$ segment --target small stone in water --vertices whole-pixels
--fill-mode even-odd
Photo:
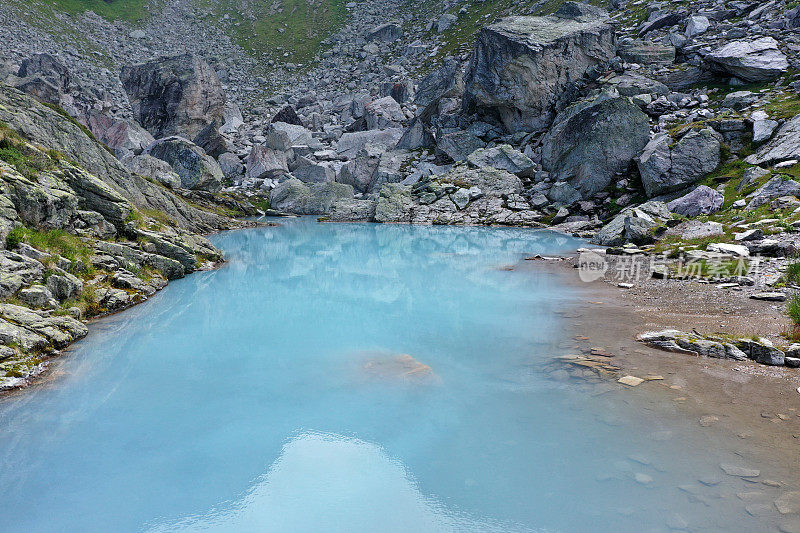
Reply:
[[[745,478],[757,477],[761,474],[759,470],[724,463],[720,463],[720,468],[727,474],[733,476]]]
[[[649,484],[653,482],[653,478],[650,476],[646,474],[642,473],[636,473],[634,477],[637,482],[644,485]]]
[[[710,427],[713,423],[718,421],[719,419],[717,416],[713,415],[708,415],[701,417],[699,420],[699,424],[703,427]]]
[[[640,378],[633,376],[628,375],[623,377],[618,380],[619,383],[633,387],[637,386],[643,382],[644,380]]]
[[[782,496],[775,500],[775,506],[780,514],[793,514],[800,513],[800,492],[796,491],[784,493]]]

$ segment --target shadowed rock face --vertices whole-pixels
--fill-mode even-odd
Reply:
[[[581,78],[590,67],[612,59],[616,53],[616,39],[615,30],[605,11],[569,2],[554,15],[546,17],[508,17],[481,30],[465,76],[464,108],[468,112],[496,113],[509,131],[532,131],[546,128],[553,119],[558,98],[573,83]]]
[[[190,139],[194,138],[208,125],[215,121],[219,124],[224,124],[225,98],[217,73],[200,57],[190,54],[186,54],[169,58],[163,58],[143,64],[123,68],[120,77],[131,104],[135,119],[156,138],[174,135],[180,135]]]
[[[610,185],[616,174],[626,171],[648,143],[650,130],[647,116],[629,98],[603,95],[595,99],[579,102],[558,115],[552,128],[545,137],[542,154],[544,167],[553,173],[557,181],[567,181],[587,199]]]

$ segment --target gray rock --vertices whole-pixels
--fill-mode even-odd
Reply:
[[[650,131],[648,117],[628,98],[605,95],[577,103],[558,115],[552,127],[545,136],[542,148],[542,162],[544,169],[550,172],[556,180],[569,182],[585,198],[589,198],[609,186],[616,175],[627,171],[634,159],[640,155],[648,142]]]
[[[332,221],[347,221],[352,222],[356,221],[369,222],[373,222],[375,218],[377,202],[374,200],[338,200],[332,204],[328,219]]]
[[[126,167],[133,172],[146,178],[154,180],[163,185],[169,188],[176,188],[181,187],[181,178],[174,171],[169,163],[165,161],[146,154],[130,157],[122,160]]]
[[[762,119],[753,121],[753,144],[762,144],[770,139],[777,128],[779,124],[777,121],[768,119]]]
[[[684,240],[689,240],[705,238],[724,234],[724,227],[719,222],[704,222],[694,220],[681,223],[667,231],[666,235],[673,235],[678,236]]]
[[[225,96],[216,73],[203,59],[196,55],[186,54],[168,58],[162,58],[140,65],[123,67],[120,77],[123,86],[128,95],[136,121],[157,138],[173,135],[182,135],[192,140],[206,127],[213,122],[224,124]]]
[[[367,34],[367,41],[392,42],[402,37],[402,29],[397,24],[391,23],[385,23],[373,29]]]
[[[485,147],[485,143],[476,136],[466,131],[456,131],[439,137],[436,142],[437,152],[445,155],[456,162],[465,161],[469,155],[475,151]]]
[[[675,63],[676,51],[674,46],[655,43],[651,42],[634,41],[625,44],[621,44],[618,49],[618,54],[625,62],[646,65],[667,65]]]
[[[567,205],[571,205],[582,199],[581,193],[568,183],[563,181],[554,183],[547,195],[550,200],[551,201],[556,204]]]
[[[757,39],[731,42],[713,51],[705,57],[706,62],[714,69],[749,82],[758,82],[774,80],[784,73],[789,66],[786,56],[779,50],[777,41],[771,37],[763,37]]]
[[[745,161],[750,164],[757,165],[800,159],[800,114],[784,123],[773,136],[772,140],[765,144],[754,154],[746,158]]]
[[[688,18],[686,30],[685,34],[687,38],[692,38],[704,33],[710,28],[710,22],[707,17],[699,15],[695,15]]]
[[[715,213],[722,208],[724,201],[724,196],[717,191],[705,185],[701,185],[688,194],[668,203],[668,207],[672,212],[689,217],[694,217],[702,215],[707,215]]]
[[[773,199],[785,196],[796,196],[800,195],[800,184],[793,180],[785,179],[781,176],[777,176],[772,178],[765,184],[747,197],[749,201],[746,208],[748,210],[752,210],[757,208]]]
[[[674,147],[670,148],[671,138],[666,134],[659,134],[648,143],[639,159],[638,166],[646,194],[650,197],[682,189],[696,182],[715,170],[720,164],[720,157],[721,144],[719,135],[710,128],[688,132]]]
[[[386,96],[370,103],[365,106],[365,117],[368,130],[381,130],[391,128],[397,128],[405,117],[400,105],[390,96]]]
[[[399,128],[393,128],[391,129],[363,131],[343,134],[336,146],[336,151],[343,157],[350,159],[354,158],[361,149],[368,143],[376,145],[381,144],[389,148],[394,147],[403,135],[403,129]]]
[[[58,306],[58,302],[53,297],[53,295],[48,288],[42,285],[33,285],[31,286],[20,290],[17,294],[17,298],[28,306],[35,308],[54,308]]]
[[[468,155],[467,162],[474,167],[478,168],[487,167],[504,170],[521,177],[531,177],[534,169],[534,165],[533,161],[522,153],[507,144],[503,144],[495,147],[484,149],[479,149]]]
[[[555,106],[558,99],[571,83],[580,78],[591,67],[612,59],[616,54],[616,37],[614,28],[605,12],[599,9],[582,7],[568,1],[554,15],[546,17],[509,17],[481,29],[465,77],[464,109],[470,112],[474,110],[498,114],[509,131],[531,131],[546,128],[555,116]]]
[[[74,275],[62,271],[48,276],[46,282],[47,286],[55,298],[62,302],[77,297],[83,290],[83,282]]]
[[[243,175],[245,171],[245,168],[238,155],[230,152],[226,152],[219,156],[218,163],[226,179],[235,180]]]
[[[272,208],[280,211],[297,214],[322,215],[329,213],[334,203],[343,200],[349,200],[353,198],[353,188],[348,185],[334,182],[305,184],[296,178],[292,178],[280,184],[271,192],[270,201]]]
[[[271,179],[279,177],[289,173],[286,153],[263,146],[253,146],[245,161],[246,171],[246,178],[250,180],[269,178]]]
[[[132,121],[113,118],[105,114],[99,113],[90,113],[88,119],[88,127],[96,138],[114,151],[119,159],[127,153],[140,154],[155,140],[151,134],[140,126]]]
[[[599,231],[590,242],[604,246],[620,246],[628,241],[645,244],[652,239],[652,229],[662,224],[671,214],[664,202],[650,201],[637,207],[630,207],[623,210]]]
[[[334,170],[328,166],[319,164],[312,164],[297,168],[291,173],[294,177],[305,183],[318,183],[331,182],[335,180],[336,174]]]
[[[380,190],[375,213],[375,221],[385,223],[406,223],[411,222],[411,215],[410,211],[413,204],[411,196],[411,188],[397,184],[385,184]]]
[[[183,188],[217,192],[221,187],[223,174],[217,162],[211,157],[204,153],[202,149],[186,139],[176,136],[159,139],[147,149],[146,154],[167,162],[179,177]]]
[[[445,13],[440,16],[437,21],[437,32],[441,34],[450,29],[454,25],[457,20],[457,16],[452,14]]]
[[[443,61],[442,66],[428,74],[419,82],[415,96],[415,103],[423,108],[443,98],[448,98],[457,97],[464,93],[464,85],[460,62],[449,56]]]

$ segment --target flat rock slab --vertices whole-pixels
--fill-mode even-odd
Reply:
[[[633,387],[637,386],[645,381],[640,378],[633,376],[628,375],[623,377],[618,380],[619,383],[629,386]]]
[[[725,463],[721,463],[720,468],[727,474],[731,476],[746,478],[752,478],[760,476],[760,470],[756,469],[753,469]]]
[[[776,292],[764,292],[760,293],[756,293],[750,296],[750,298],[756,300],[781,302],[786,300],[786,296],[784,293]]]

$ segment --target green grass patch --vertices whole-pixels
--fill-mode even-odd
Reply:
[[[195,0],[201,5],[211,9],[215,19],[228,15],[230,22],[229,31],[234,41],[244,48],[260,56],[284,62],[303,63],[310,61],[322,48],[322,42],[342,26],[347,18],[346,0],[277,0],[270,2],[250,2],[245,10],[240,0]]]
[[[800,295],[794,293],[788,301],[786,307],[786,313],[790,318],[796,327],[800,326]]]
[[[92,247],[78,237],[57,229],[42,231],[24,227],[20,227],[13,230],[6,239],[7,246],[10,239],[18,244],[24,242],[37,249],[46,253],[59,255],[71,261],[82,261],[86,264],[93,254]]]
[[[41,5],[72,15],[80,15],[88,11],[92,11],[109,20],[122,20],[133,23],[140,22],[149,16],[152,8],[156,8],[160,2],[152,0],[48,0]]]

